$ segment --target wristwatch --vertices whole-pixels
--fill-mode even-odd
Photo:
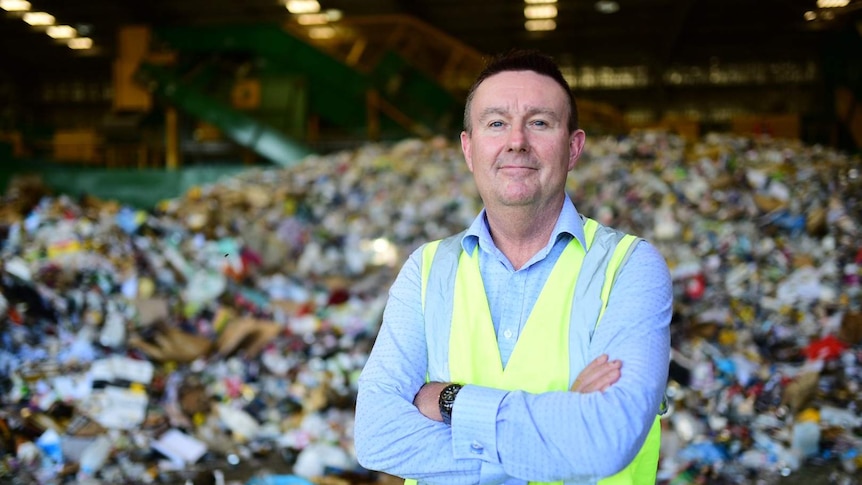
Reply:
[[[450,384],[441,391],[439,397],[439,406],[441,415],[444,423],[448,425],[451,425],[452,410],[455,398],[460,390],[463,386],[460,384]]]

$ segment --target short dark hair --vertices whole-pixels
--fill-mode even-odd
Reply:
[[[570,102],[570,113],[567,124],[570,133],[578,129],[578,113],[576,101],[567,82],[561,72],[556,62],[550,56],[535,50],[514,50],[494,56],[486,65],[482,72],[477,77],[467,94],[464,115],[464,130],[471,134],[472,128],[470,121],[471,104],[477,88],[485,79],[501,72],[514,71],[531,71],[549,77],[562,87]]]

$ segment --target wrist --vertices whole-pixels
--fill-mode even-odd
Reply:
[[[452,410],[456,396],[463,386],[460,384],[453,384],[448,385],[440,392],[438,402],[441,416],[444,423],[448,425],[451,425]]]

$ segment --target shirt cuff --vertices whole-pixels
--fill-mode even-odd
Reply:
[[[484,462],[500,464],[496,443],[496,428],[497,414],[500,404],[508,391],[472,385],[465,385],[459,392],[454,402],[452,413],[452,424],[453,454],[455,459],[478,459]]]

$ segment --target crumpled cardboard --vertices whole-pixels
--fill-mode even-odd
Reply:
[[[782,399],[782,404],[788,406],[791,412],[795,413],[801,410],[810,402],[814,395],[817,388],[820,376],[820,372],[806,372],[799,376],[786,386]]]
[[[127,342],[129,346],[140,350],[153,360],[162,363],[169,362],[188,363],[205,356],[209,353],[213,345],[210,339],[193,334],[185,332],[177,328],[164,325],[160,325],[154,332],[152,338],[146,339],[139,335],[132,335]]]
[[[138,323],[141,327],[147,327],[159,322],[166,322],[170,316],[170,310],[168,301],[163,298],[148,298],[135,300],[133,304],[137,311]]]
[[[218,356],[230,356],[238,352],[250,357],[257,356],[266,345],[271,344],[274,338],[278,335],[282,328],[278,323],[274,322],[245,317],[228,322],[216,341],[214,350]]]
[[[850,311],[845,313],[841,322],[841,326],[838,335],[840,339],[852,345],[858,345],[862,343],[862,312],[856,311]]]

